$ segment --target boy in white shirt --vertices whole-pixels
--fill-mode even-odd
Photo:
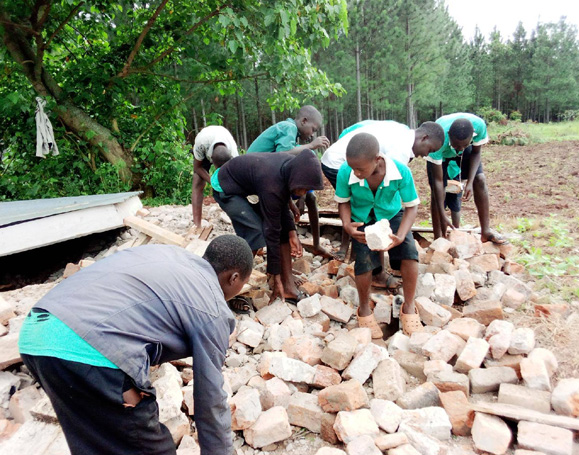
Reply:
[[[214,164],[213,155],[228,156],[232,158],[239,155],[236,143],[230,132],[226,128],[216,125],[206,126],[196,137],[193,150],[194,160],[194,170],[192,184],[192,201],[193,223],[200,228],[201,224],[203,200],[203,193],[206,183],[210,183],[211,178],[209,172],[212,164],[219,168],[217,161]]]

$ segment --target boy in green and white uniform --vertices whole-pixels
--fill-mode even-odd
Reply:
[[[401,272],[403,284],[404,302],[399,316],[406,336],[423,329],[414,303],[418,273],[418,254],[411,231],[418,209],[419,201],[411,171],[407,166],[380,153],[378,140],[372,135],[367,133],[358,133],[349,142],[346,152],[347,162],[340,167],[337,178],[335,199],[339,205],[339,212],[344,228],[352,239],[352,248],[356,255],[354,268],[355,280],[359,298],[358,321],[360,327],[371,328],[372,338],[382,338],[383,334],[369,305],[369,295],[373,276],[382,272],[381,251],[370,250],[367,244],[364,229],[382,219],[388,219],[393,233],[390,237],[392,242],[387,248],[391,268]]]
[[[481,238],[483,242],[490,241],[497,244],[505,243],[504,239],[490,229],[488,188],[481,161],[481,147],[489,141],[486,124],[482,118],[470,113],[456,113],[440,117],[436,122],[443,128],[445,135],[445,140],[443,145],[440,149],[426,157],[428,178],[431,189],[431,212],[435,239],[446,235],[447,227],[458,228],[460,223],[461,200],[468,201],[473,195],[477,209],[481,230]],[[449,179],[465,182],[462,192],[458,194],[446,193],[445,189]],[[445,212],[446,207],[450,208],[452,220],[448,219]]]

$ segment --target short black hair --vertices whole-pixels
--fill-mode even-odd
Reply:
[[[361,158],[370,160],[374,158],[378,155],[380,147],[377,138],[371,134],[362,132],[354,135],[349,142],[346,151],[346,157],[354,159]]]
[[[312,122],[314,122],[318,125],[321,126],[323,122],[322,114],[312,105],[304,105],[298,112],[296,119],[299,120],[303,118],[306,118]]]
[[[474,131],[472,123],[467,119],[461,118],[463,119],[458,119],[453,122],[448,132],[449,136],[460,141],[472,138]]]
[[[441,146],[444,144],[445,137],[444,130],[440,125],[435,122],[428,121],[421,124],[417,130],[418,131],[427,135],[431,138],[440,142]]]
[[[232,270],[237,271],[243,279],[247,278],[251,273],[253,266],[253,256],[252,251],[247,242],[242,238],[235,235],[221,235],[212,240],[202,257],[209,262],[217,274]]]
[[[220,143],[214,146],[212,157],[212,161],[216,168],[219,168],[232,158],[231,153],[227,147],[224,144]]]

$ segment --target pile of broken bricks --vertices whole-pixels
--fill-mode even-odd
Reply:
[[[537,346],[532,328],[516,327],[508,321],[509,313],[534,306],[537,313],[556,316],[570,311],[569,307],[539,305],[531,287],[522,280],[523,267],[509,260],[511,245],[482,244],[477,236],[454,230],[448,239],[438,239],[430,244],[421,238],[417,307],[426,330],[408,337],[398,331],[385,340],[372,340],[369,329],[358,328],[356,318],[357,297],[352,265],[307,254],[294,262],[295,273],[304,281],[302,288],[312,295],[295,305],[277,300],[270,305],[264,257],[258,256],[248,289],[256,311],[238,317],[237,327],[231,338],[224,369],[225,387],[231,409],[235,455],[280,454],[312,455],[447,454],[491,453],[496,454],[573,454],[574,435],[579,429],[579,378],[553,379],[557,366],[556,353]],[[8,365],[0,358],[0,365],[7,370],[0,372],[0,442],[0,453],[59,455],[69,453],[49,401],[18,362]],[[181,455],[200,453],[192,427],[194,420],[192,358],[154,368],[151,373],[158,396],[161,421],[169,427]],[[397,324],[395,298],[383,292],[372,293],[375,315],[386,333]],[[10,321],[32,302],[15,302],[9,292],[0,302],[3,325],[9,324],[11,334],[18,332]]]

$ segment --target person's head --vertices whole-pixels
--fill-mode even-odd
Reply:
[[[282,173],[292,195],[297,196],[303,196],[310,190],[319,190],[323,189],[323,180],[320,162],[314,152],[310,150],[305,150],[284,164],[282,169]]]
[[[352,169],[357,178],[362,179],[366,179],[373,174],[380,161],[379,144],[375,136],[368,133],[359,133],[354,135],[348,144],[346,151],[346,158],[348,164]]]
[[[233,235],[222,235],[217,237],[208,245],[203,258],[209,262],[217,274],[220,285],[226,300],[231,299],[240,292],[243,286],[249,279],[253,266],[253,254],[247,242],[240,237]]]
[[[444,143],[444,130],[440,125],[434,122],[428,121],[421,124],[419,128],[415,130],[415,140],[412,149],[415,156],[420,157],[425,157],[429,154],[435,152],[441,148]]]
[[[458,119],[453,122],[448,132],[449,139],[450,145],[453,149],[459,152],[467,148],[470,144],[472,140],[474,132],[473,126],[471,122],[467,119]]]
[[[305,105],[299,110],[295,120],[298,129],[299,135],[302,140],[311,140],[312,136],[322,127],[322,115],[313,105]]]
[[[219,168],[225,164],[225,163],[231,159],[231,154],[228,148],[224,144],[220,143],[215,145],[213,151],[212,156],[212,160],[215,168]]]

